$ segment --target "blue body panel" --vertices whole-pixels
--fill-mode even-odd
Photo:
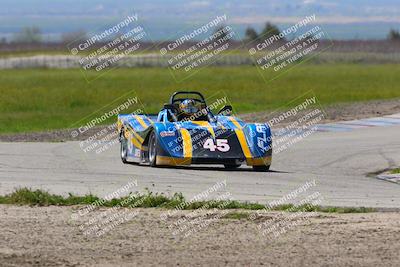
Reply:
[[[171,122],[167,120],[168,111],[164,109],[156,116],[122,114],[118,116],[117,130],[128,139],[128,155],[130,160],[138,162],[146,162],[147,141],[150,133],[154,131],[156,136],[158,145],[157,150],[159,156],[177,159],[185,159],[190,158],[194,162],[201,159],[208,162],[219,162],[225,159],[237,159],[243,161],[247,161],[247,165],[253,165],[262,164],[257,160],[269,157],[269,163],[272,152],[271,130],[267,123],[246,123],[239,119],[232,116],[225,116],[219,115],[215,116],[215,122],[199,121]],[[224,149],[206,149],[204,144],[207,139],[212,139],[214,144],[218,142],[218,138],[229,144],[229,151],[221,151]]]

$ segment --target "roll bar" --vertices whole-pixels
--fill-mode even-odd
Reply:
[[[171,97],[170,100],[170,104],[173,104],[175,100],[179,100],[175,98],[177,97],[175,96],[182,94],[191,94],[199,96],[201,100],[204,104],[206,103],[205,100],[204,96],[199,92],[193,91],[179,91],[175,92]]]

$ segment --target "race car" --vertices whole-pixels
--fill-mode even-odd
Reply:
[[[158,115],[130,114],[118,114],[117,129],[119,134],[121,159],[123,163],[135,162],[141,164],[148,164],[153,167],[160,166],[173,166],[197,164],[222,164],[228,169],[235,169],[244,164],[251,166],[257,171],[266,171],[270,168],[272,156],[272,140],[270,126],[265,123],[246,123],[232,115],[232,106],[226,105],[214,115],[211,107],[206,105],[206,101],[201,93],[192,91],[180,91],[174,93],[170,98],[169,103],[165,104]]]

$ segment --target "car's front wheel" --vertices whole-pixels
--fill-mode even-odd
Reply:
[[[123,132],[122,133],[120,138],[121,142],[120,142],[121,144],[120,149],[121,159],[123,163],[127,163],[128,151],[128,141],[125,136]]]
[[[154,166],[153,167],[157,166],[156,157],[157,159],[157,141],[156,136],[154,131],[152,132],[151,133],[149,138],[148,149],[148,157],[150,166]]]

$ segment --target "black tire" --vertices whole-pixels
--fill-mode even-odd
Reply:
[[[224,164],[225,169],[232,170],[239,168],[241,165],[242,164]]]
[[[120,137],[120,144],[121,142],[120,151],[121,159],[124,164],[128,163],[127,158],[128,152],[128,148],[127,144],[128,140],[126,138],[124,134],[124,132],[123,131]]]
[[[263,165],[259,166],[253,166],[253,170],[259,172],[265,172],[269,170],[270,169],[270,165]]]
[[[148,157],[150,166],[155,167],[157,166],[156,157],[157,159],[157,147],[158,145],[156,136],[154,131],[153,130],[150,134],[148,145]]]

